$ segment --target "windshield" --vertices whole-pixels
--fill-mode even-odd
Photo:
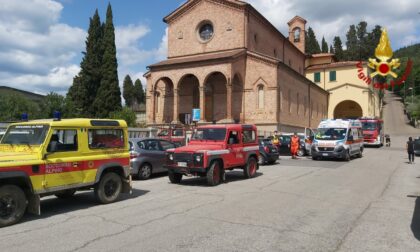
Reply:
[[[320,140],[342,140],[345,138],[347,129],[345,128],[320,128],[315,136],[315,139]]]
[[[376,130],[377,126],[377,123],[375,122],[362,122],[362,129],[365,130]]]
[[[17,125],[13,126],[10,126],[5,134],[1,140],[0,144],[5,144],[28,145],[26,144],[33,145],[39,145],[43,143],[49,128],[49,126],[45,125]]]
[[[226,129],[217,129],[207,128],[205,129],[197,129],[193,135],[192,138],[192,140],[207,140],[222,141],[225,139],[226,133]]]

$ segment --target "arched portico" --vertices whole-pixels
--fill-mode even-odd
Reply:
[[[183,76],[180,80],[178,84],[177,94],[175,95],[177,102],[175,102],[174,107],[179,106],[174,110],[179,111],[176,116],[176,120],[182,122],[184,121],[182,117],[186,114],[191,114],[193,108],[200,108],[200,101],[199,80],[194,74],[188,74]]]
[[[353,119],[358,118],[363,116],[363,112],[362,108],[357,102],[350,100],[345,100],[336,105],[335,109],[334,110],[334,117],[335,119],[340,118],[344,118]]]
[[[173,108],[172,104],[174,104],[174,87],[173,83],[171,79],[167,77],[162,77],[155,83],[153,92],[154,96],[153,103],[154,118],[153,118],[156,123],[170,123],[173,119]]]
[[[219,121],[225,119],[227,115],[227,79],[221,72],[215,72],[208,75],[204,83],[205,102],[204,111],[204,117],[207,122]]]

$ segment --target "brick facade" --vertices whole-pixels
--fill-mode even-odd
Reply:
[[[324,90],[305,78],[304,73],[305,56],[295,43],[284,36],[249,4],[234,0],[190,0],[163,19],[168,25],[168,60],[149,66],[150,71],[145,75],[147,79],[147,120],[149,125],[172,123],[178,123],[183,113],[190,113],[193,108],[201,108],[201,123],[217,122],[222,123],[237,121],[244,123],[256,123],[260,130],[275,130],[290,131],[307,127],[316,127],[320,120],[327,116],[328,94]],[[206,42],[199,35],[205,25],[211,25],[214,33]],[[304,30],[304,19],[295,17],[291,22]]]

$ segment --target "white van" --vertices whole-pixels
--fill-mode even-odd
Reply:
[[[332,119],[328,119],[322,121],[319,125],[312,146],[311,153],[314,160],[325,158],[337,158],[349,161],[352,156],[362,157],[363,149],[363,140],[362,123],[358,120]]]

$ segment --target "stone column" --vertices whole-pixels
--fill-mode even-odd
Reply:
[[[200,119],[199,123],[206,123],[205,114],[205,88],[204,86],[200,86],[199,88],[200,106]]]
[[[173,122],[172,120],[171,124],[180,124],[179,120],[178,122],[178,118],[179,110],[178,112],[179,106],[179,94],[178,89],[174,89],[173,92],[174,97],[173,102],[174,100],[173,109]]]
[[[227,100],[226,107],[227,107],[226,119],[222,120],[223,123],[232,123],[234,122],[232,118],[232,84],[230,78],[229,78],[227,82],[227,87],[226,85],[227,91]]]
[[[156,124],[156,113],[155,108],[156,110],[155,101],[155,93],[152,89],[150,92],[151,103],[152,121],[153,124]]]

